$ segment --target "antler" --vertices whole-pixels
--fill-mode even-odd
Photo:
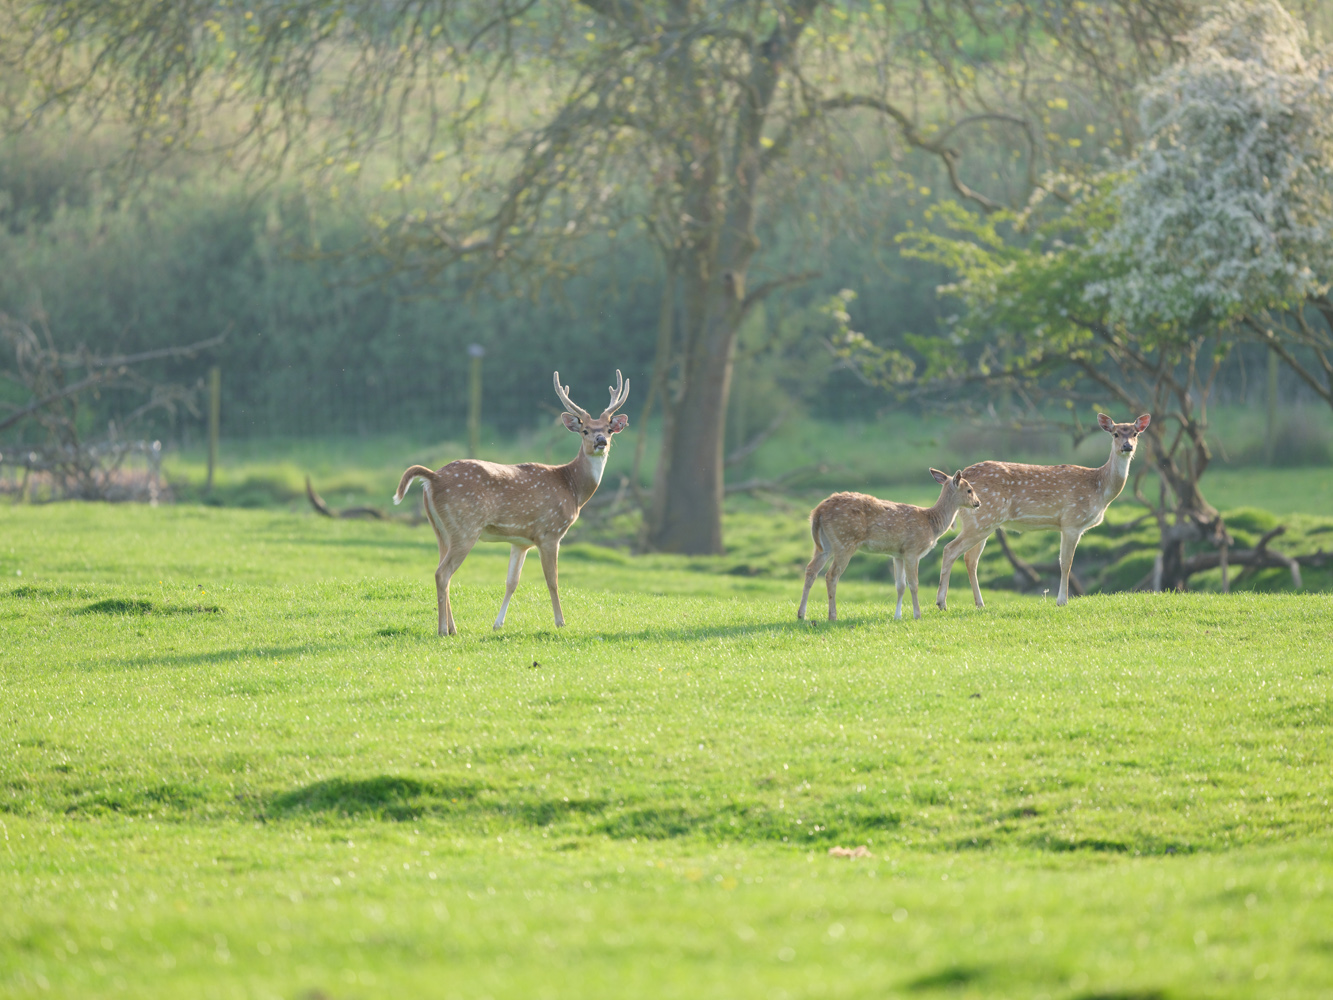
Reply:
[[[558,396],[568,412],[576,416],[582,421],[589,422],[593,419],[587,411],[573,403],[568,394],[568,388],[561,385],[559,374],[557,370],[553,375],[554,388]]]
[[[610,418],[625,402],[629,394],[630,384],[628,380],[624,380],[620,370],[616,370],[617,384],[613,387],[608,387],[611,397],[611,402],[603,412],[600,419],[605,420]]]

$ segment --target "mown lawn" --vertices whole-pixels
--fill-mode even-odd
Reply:
[[[539,568],[529,566],[502,634],[489,629],[502,594],[506,548],[479,547],[454,586],[459,638],[434,636],[434,539],[423,527],[324,520],[281,512],[70,505],[0,509],[0,898],[0,995],[272,997],[948,997],[1149,998],[1333,996],[1333,708],[1333,596],[1326,594],[1108,595],[1055,603],[992,591],[986,611],[972,610],[960,567],[949,612],[893,623],[886,584],[852,579],[839,587],[841,622],[797,624],[795,571],[721,559],[639,558],[576,544],[561,559],[566,629],[554,630]],[[828,847],[865,844],[871,857],[830,858]]]

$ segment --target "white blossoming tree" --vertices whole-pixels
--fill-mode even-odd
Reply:
[[[1218,6],[1184,39],[1187,55],[1146,84],[1140,109],[1144,139],[1117,194],[1121,212],[1099,249],[1123,262],[1116,277],[1090,286],[1089,298],[1103,297],[1113,318],[1130,325],[1164,321],[1237,328],[1261,339],[1333,407],[1333,122],[1333,57],[1328,49],[1312,46],[1305,29],[1277,0],[1231,0]]]

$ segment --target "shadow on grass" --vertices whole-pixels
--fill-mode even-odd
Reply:
[[[877,812],[857,802],[829,803],[804,815],[772,810],[763,804],[733,804],[713,809],[686,802],[624,805],[599,797],[573,798],[524,794],[526,790],[488,787],[475,779],[444,776],[432,778],[384,774],[360,778],[342,777],[326,779],[269,797],[261,809],[262,818],[349,818],[405,821],[431,817],[488,829],[507,827],[547,828],[559,825],[566,834],[599,834],[620,840],[663,840],[699,836],[741,841],[787,842],[796,845],[823,845],[899,827],[902,819],[895,813]]]
[[[1161,990],[1153,988],[1141,989],[1102,991],[1079,995],[1073,1000],[1168,1000],[1168,994]]]
[[[1093,837],[1081,838],[1071,838],[1055,837],[1046,834],[1026,838],[1026,845],[1032,849],[1058,853],[1083,852],[1117,854],[1127,854],[1131,852],[1146,856],[1186,855],[1194,853],[1199,849],[1191,844],[1170,840],[1165,840],[1149,835],[1141,835],[1132,842]]]
[[[957,989],[967,986],[983,978],[986,972],[985,967],[959,966],[950,966],[914,979],[904,986],[909,991],[918,992]]]
[[[801,621],[794,617],[775,619],[768,622],[734,625],[669,626],[629,632],[607,633],[607,639],[638,641],[695,641],[701,639],[718,638],[778,632],[790,634],[829,630],[848,631],[880,624],[887,620],[892,621],[892,606],[887,615],[882,617],[873,613],[842,618],[834,623],[824,619]]]
[[[312,654],[343,645],[335,643],[312,643],[281,646],[236,648],[194,653],[167,653],[151,656],[130,656],[115,658],[99,656],[84,660],[80,665],[83,670],[95,670],[139,668],[154,666],[181,667],[232,663],[250,660],[272,660],[278,658]]]
[[[93,817],[111,814],[130,815],[154,815],[165,819],[171,815],[182,816],[205,809],[214,790],[197,784],[172,782],[136,788],[73,790],[62,811],[69,816],[84,816]]]
[[[9,597],[20,599],[56,598],[77,596],[74,588],[68,585],[51,587],[25,584],[12,588],[8,593]]]
[[[76,612],[78,614],[133,615],[160,614],[158,615],[206,614],[220,614],[222,610],[218,605],[159,605],[146,599],[130,598],[108,598],[88,605]]]
[[[525,826],[545,826],[580,815],[600,815],[609,804],[603,799],[505,798],[473,781],[432,780],[396,775],[378,775],[365,778],[332,778],[280,794],[269,800],[265,813],[268,818],[289,818],[321,815],[345,818],[364,818],[398,821],[414,820],[423,817],[487,820],[499,819]]]
[[[335,778],[322,781],[275,796],[269,803],[269,815],[286,816],[325,814],[343,817],[374,818],[399,821],[414,819],[429,814],[467,811],[467,802],[476,798],[480,787],[475,783],[427,781],[404,776],[380,775],[364,779]]]
[[[897,829],[902,824],[901,816],[895,812],[880,811],[859,802],[840,801],[821,804],[800,815],[788,810],[776,811],[762,803],[729,805],[719,809],[700,808],[686,802],[625,808],[609,812],[596,827],[596,831],[616,839],[664,840],[697,835],[715,838],[749,841],[785,842],[795,844],[833,844],[844,840],[862,838],[866,833]]]

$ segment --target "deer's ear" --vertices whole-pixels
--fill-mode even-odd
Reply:
[[[567,412],[561,413],[561,419],[565,427],[572,432],[577,432],[580,428],[580,421],[578,417]]]
[[[962,474],[960,469],[952,477],[954,486],[957,487],[961,484],[962,478]]]
[[[612,434],[622,431],[628,426],[629,419],[627,414],[621,413],[615,415],[611,420],[609,429]]]
[[[1112,418],[1105,414],[1099,412],[1097,419],[1099,426],[1105,431],[1112,432],[1114,425]]]
[[[948,474],[932,467],[929,471],[932,476],[939,484],[943,485],[949,482],[950,478]]]
[[[1142,433],[1149,425],[1152,417],[1148,414],[1142,414],[1135,422],[1135,428],[1137,432]]]

